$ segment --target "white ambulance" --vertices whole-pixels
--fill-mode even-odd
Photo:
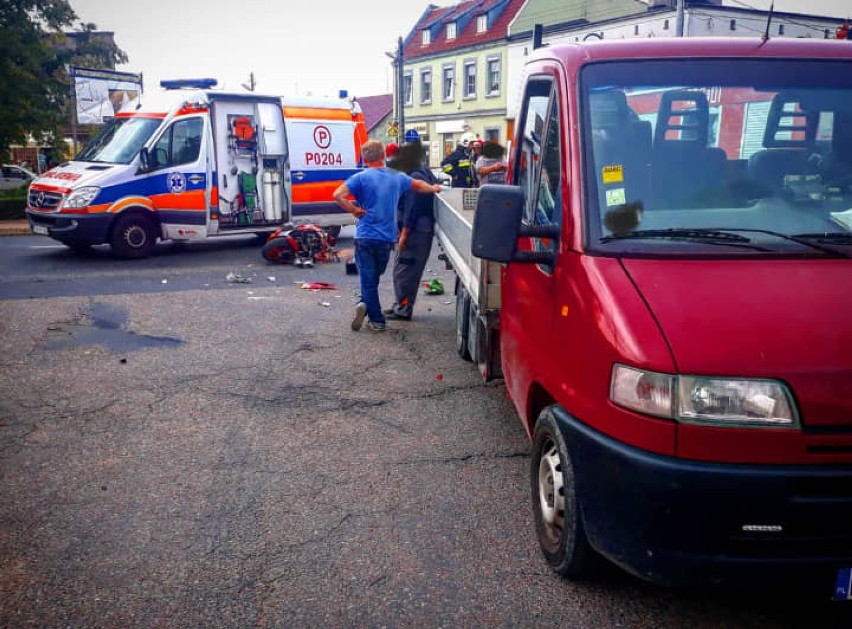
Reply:
[[[144,96],[142,101],[123,109],[76,157],[39,176],[30,186],[26,213],[33,233],[49,236],[76,250],[107,242],[117,257],[137,258],[149,255],[157,240],[192,241],[218,236],[245,233],[268,234],[290,220],[340,226],[349,220],[323,199],[318,182],[338,182],[360,167],[352,147],[357,122],[348,103],[303,103],[292,113],[302,115],[300,126],[287,128],[283,115],[286,108],[279,97],[224,93],[213,90],[216,80],[162,81],[163,91]],[[288,130],[311,145],[299,147],[296,185],[291,179],[292,148],[288,139]],[[299,195],[300,216],[293,217],[294,187]],[[333,111],[333,123],[325,123],[322,113]],[[348,126],[337,127],[338,118]],[[326,130],[312,131],[322,125]],[[308,190],[299,192],[304,183]]]

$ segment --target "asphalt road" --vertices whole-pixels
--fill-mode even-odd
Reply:
[[[38,238],[0,239],[0,342],[0,625],[7,627],[527,627],[849,627],[851,608],[786,593],[741,594],[661,590],[612,569],[591,582],[571,583],[553,576],[542,560],[533,532],[528,484],[528,442],[500,383],[483,384],[474,368],[455,356],[452,295],[420,297],[414,322],[391,322],[388,333],[349,330],[357,280],[335,263],[309,270],[265,265],[254,244],[240,243],[188,251],[164,250],[146,261],[118,262],[99,252],[81,259]],[[337,290],[309,291],[295,283],[301,280],[335,281]],[[250,285],[226,281],[230,271],[252,278]],[[429,268],[451,286],[451,276],[435,262]]]

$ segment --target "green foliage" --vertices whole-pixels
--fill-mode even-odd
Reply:
[[[67,126],[70,84],[66,69],[68,65],[96,68],[111,68],[128,60],[126,54],[109,39],[97,35],[95,25],[79,23],[76,31],[69,31],[78,17],[66,0],[0,0],[0,159],[6,161],[10,144],[25,144],[28,136],[45,137],[51,141],[61,136],[60,129]],[[66,36],[63,31],[71,32],[71,37]]]

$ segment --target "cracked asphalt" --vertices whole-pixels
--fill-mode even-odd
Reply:
[[[475,369],[455,356],[452,296],[421,297],[414,322],[391,322],[388,333],[351,332],[352,285],[316,293],[283,283],[172,292],[0,300],[0,625],[7,627],[552,627],[747,627],[848,626],[837,608],[774,598],[670,591],[643,584],[615,570],[593,582],[570,583],[554,577],[542,560],[533,532],[528,485],[528,442],[500,383],[482,383]]]

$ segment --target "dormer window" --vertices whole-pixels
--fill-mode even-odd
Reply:
[[[456,38],[456,22],[451,22],[447,24],[446,33],[446,37],[448,40],[452,40]]]
[[[488,24],[487,14],[482,14],[477,17],[476,30],[477,33],[481,33],[486,32]]]
[[[431,33],[429,29],[424,29],[422,32],[422,45],[425,46],[429,45],[431,42]]]

